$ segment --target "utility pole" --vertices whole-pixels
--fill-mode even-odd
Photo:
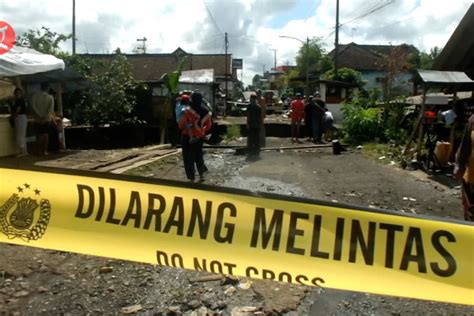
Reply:
[[[265,64],[263,64],[262,67],[262,76],[265,76]]]
[[[75,55],[76,51],[76,31],[75,14],[75,0],[72,0],[72,54]]]
[[[305,96],[308,100],[309,98],[309,37],[306,38],[306,43],[302,40],[298,38],[289,36],[285,36],[281,35],[278,37],[284,38],[288,38],[299,41],[303,46],[306,46],[305,60],[304,59],[305,64],[306,74]]]
[[[338,74],[338,60],[339,40],[339,0],[336,0],[336,19],[335,38],[335,54],[334,58],[335,70],[334,74],[336,78]]]
[[[276,70],[277,64],[277,53],[276,55],[277,49],[270,49],[273,50],[274,54],[274,70]]]
[[[230,115],[230,110],[231,110],[228,105],[228,70],[229,66],[228,55],[228,35],[226,31],[225,33],[225,103],[226,115]]]
[[[142,42],[142,47],[140,48],[137,49],[141,49],[144,55],[145,53],[146,55],[146,43],[147,39],[148,38],[144,37],[141,39],[137,39],[137,42]]]

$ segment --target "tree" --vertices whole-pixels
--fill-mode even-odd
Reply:
[[[184,66],[187,60],[187,56],[184,56],[179,62],[176,70],[168,73],[164,74],[162,78],[165,85],[168,91],[166,101],[160,105],[159,111],[160,115],[160,143],[163,144],[166,138],[166,132],[168,125],[168,121],[173,118],[173,114],[174,104],[178,95],[179,91],[179,79],[181,75]]]
[[[18,38],[17,43],[19,46],[28,47],[36,50],[43,53],[47,54],[51,54],[56,56],[60,55],[63,56],[66,54],[60,50],[60,44],[71,38],[72,38],[72,34],[66,35],[53,32],[48,28],[43,26],[38,30],[29,30],[23,34]]]
[[[259,74],[255,74],[252,80],[252,84],[255,88],[256,89],[260,89],[262,85],[261,82],[261,78],[262,80],[263,76]]]
[[[64,60],[67,68],[71,68],[83,76],[89,81],[88,87],[79,93],[78,102],[81,106],[83,117],[87,123],[96,126],[105,123],[116,123],[118,124],[136,120],[131,114],[135,107],[136,103],[135,91],[139,85],[133,77],[131,66],[124,55],[121,54],[120,49],[116,49],[116,55],[110,60],[103,60],[101,61],[76,55],[71,55],[66,52],[61,51],[60,44],[73,36],[52,32],[49,28],[43,27],[38,30],[29,30],[18,38],[19,45],[26,47],[32,48],[42,53],[54,55]]]
[[[89,88],[83,91],[80,104],[83,109],[83,115],[86,122],[94,126],[98,126],[104,123],[113,123],[120,124],[126,122],[134,122],[136,119],[131,114],[135,107],[136,103],[135,91],[138,87],[138,84],[133,77],[131,66],[124,55],[118,53],[111,60],[99,61],[80,57],[75,59],[75,63],[70,63],[70,66],[83,75],[91,83]]]
[[[335,76],[335,69],[331,69],[331,70],[325,72],[322,76],[323,79],[328,80],[332,80],[345,82],[353,84],[359,87],[360,88],[363,86],[364,82],[363,82],[361,73],[353,69],[345,67],[338,69],[338,74],[339,75]]]
[[[383,78],[383,93],[385,101],[391,100],[394,94],[393,87],[394,89],[394,83],[396,79],[400,74],[409,72],[413,72],[416,66],[413,62],[411,55],[408,51],[406,45],[400,45],[402,46],[397,46],[391,49],[389,55],[385,57],[383,68],[385,69],[385,74]]]
[[[309,40],[309,47],[306,46],[306,43],[301,46],[299,50],[296,58],[297,68],[299,72],[300,77],[304,77],[306,74],[306,62],[307,62],[308,66],[308,70],[310,74],[320,74],[330,70],[333,66],[332,60],[327,54],[322,46],[320,38],[313,38]],[[306,54],[308,56],[308,60],[306,61]]]
[[[433,63],[437,56],[438,57],[441,51],[440,47],[434,46],[436,47],[431,48],[429,53],[424,51],[416,53],[411,59],[418,69],[425,69],[427,70],[432,69]]]

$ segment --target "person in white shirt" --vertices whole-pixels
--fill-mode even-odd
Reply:
[[[33,95],[31,102],[31,109],[35,119],[36,124],[37,138],[38,150],[40,155],[47,155],[47,150],[49,141],[48,136],[49,131],[52,127],[52,121],[54,110],[54,98],[49,94],[47,92],[49,84],[45,83],[41,83],[41,91]]]

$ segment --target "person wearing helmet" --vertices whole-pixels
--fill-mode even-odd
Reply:
[[[193,182],[195,179],[195,169],[196,167],[200,177],[199,181],[204,182],[204,173],[208,170],[204,163],[203,152],[203,145],[206,132],[211,128],[211,114],[202,104],[203,96],[198,92],[194,92],[191,96],[191,101],[187,106],[178,123],[182,137],[181,139],[183,160],[186,175],[188,179]],[[189,98],[182,97],[181,102],[188,102]]]
[[[180,97],[177,98],[176,107],[175,105],[176,122],[179,123],[186,109],[189,105],[190,101],[190,99],[189,95],[183,93]]]

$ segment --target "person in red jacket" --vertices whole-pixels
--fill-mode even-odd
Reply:
[[[292,136],[292,141],[298,142],[299,143],[300,142],[298,138],[300,133],[300,130],[301,122],[304,116],[304,111],[305,107],[300,93],[296,93],[296,98],[291,104],[291,114]]]
[[[208,170],[204,163],[203,152],[203,145],[206,134],[210,129],[212,124],[211,113],[202,105],[202,95],[198,92],[194,92],[191,97],[191,104],[187,106],[179,121],[178,125],[181,131],[181,141],[184,166],[187,178],[193,182],[195,179],[195,164],[200,177],[200,182],[204,181],[204,173]]]

